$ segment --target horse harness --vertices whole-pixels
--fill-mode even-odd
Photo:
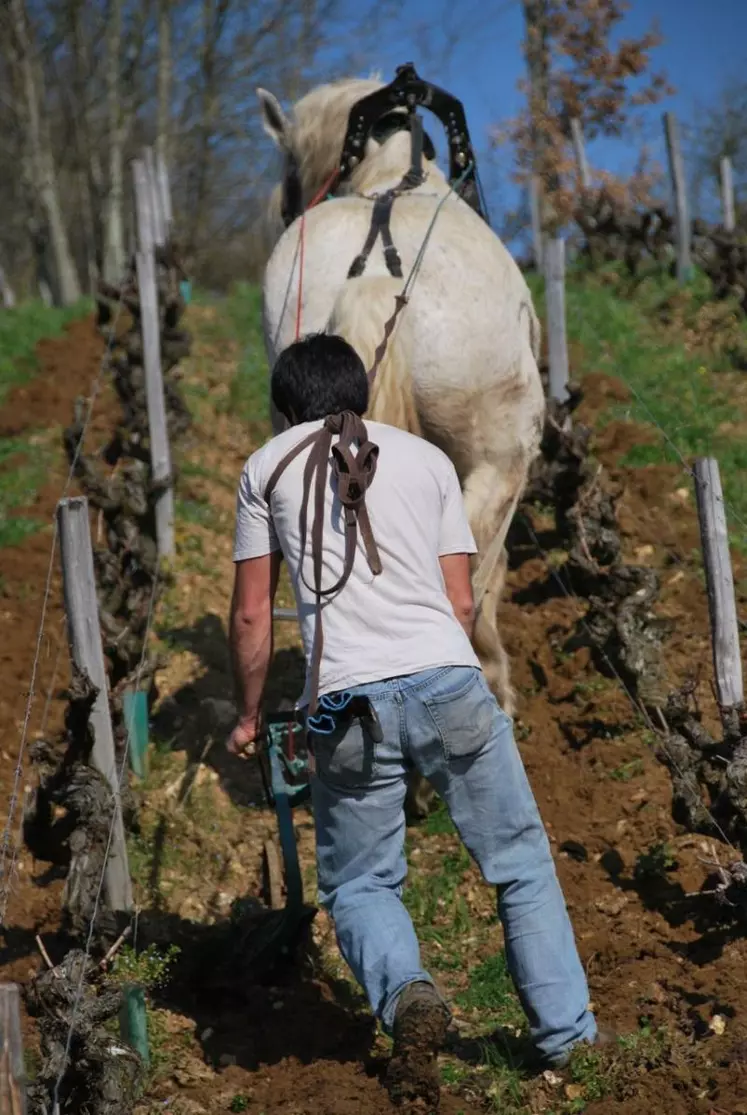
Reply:
[[[359,530],[369,567],[375,576],[383,572],[378,549],[372,530],[365,498],[376,472],[379,447],[370,441],[364,421],[350,410],[325,417],[322,428],[305,437],[286,454],[273,471],[264,491],[264,499],[268,504],[280,478],[290,464],[307,448],[312,447],[304,468],[302,503],[299,517],[300,539],[300,578],[315,597],[315,631],[310,667],[309,717],[316,713],[323,642],[322,605],[345,587],[353,570]],[[342,574],[330,588],[322,588],[323,534],[326,490],[330,455],[333,475],[337,481],[337,494],[343,509],[345,525],[345,554]],[[313,584],[308,583],[303,573],[312,486],[314,494],[314,506],[311,530],[311,549],[313,565]],[[353,441],[358,441],[358,452],[353,454]],[[338,443],[332,445],[334,435],[339,435]]]
[[[401,191],[422,183],[421,156],[432,162],[437,156],[431,137],[423,130],[422,118],[416,110],[421,107],[428,108],[438,119],[445,129],[449,154],[449,181],[453,188],[458,181],[458,194],[484,220],[489,223],[487,212],[480,188],[475,158],[463,105],[456,97],[420,77],[411,62],[398,67],[393,81],[360,99],[350,111],[347,128],[337,168],[329,184],[330,193],[350,176],[363,157],[368,139],[372,138],[382,144],[396,132],[409,129],[412,139],[411,168],[396,190]],[[287,153],[281,212],[284,224],[288,228],[304,211],[303,193],[298,160],[290,149]]]
[[[397,186],[374,198],[370,229],[363,248],[350,265],[347,278],[361,277],[377,238],[381,236],[386,266],[392,277],[402,278],[402,263],[391,236],[390,221],[394,199],[424,183],[423,156],[432,162],[436,157],[435,147],[429,135],[424,131],[422,118],[416,110],[421,105],[430,108],[446,128],[450,152],[450,181],[461,180],[460,196],[484,219],[475,174],[473,153],[463,107],[456,98],[420,78],[412,63],[398,67],[395,81],[360,100],[351,110],[338,168],[330,185],[331,192],[352,173],[361,160],[367,140],[371,138],[382,144],[395,133],[407,130],[411,137],[411,166]],[[287,228],[303,211],[303,196],[298,162],[289,151],[282,203],[282,217]]]

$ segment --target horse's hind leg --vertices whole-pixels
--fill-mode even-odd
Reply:
[[[502,708],[509,716],[513,715],[515,701],[510,679],[509,661],[498,628],[498,609],[507,571],[506,536],[526,481],[526,468],[523,462],[514,461],[510,467],[500,468],[489,462],[482,462],[467,476],[464,486],[465,507],[478,550],[473,562],[473,587],[476,609],[473,643],[487,681]]]
[[[510,682],[510,664],[498,630],[497,611],[507,572],[506,536],[526,481],[527,468],[520,462],[502,469],[483,461],[467,476],[464,486],[465,506],[478,550],[473,563],[473,586],[476,603],[476,616],[473,643],[487,681],[503,710],[511,717],[514,711],[514,692]],[[430,812],[436,795],[429,783],[413,770],[409,775],[405,808],[409,819],[423,819]]]
[[[510,679],[510,663],[498,630],[497,617],[498,607],[505,580],[507,564],[505,549],[493,569],[493,579],[489,588],[485,591],[477,608],[473,638],[473,646],[479,658],[486,681],[501,707],[509,716],[513,716],[515,705],[515,694]]]

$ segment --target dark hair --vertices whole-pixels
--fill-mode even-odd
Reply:
[[[322,419],[329,415],[348,410],[360,416],[366,412],[369,399],[368,381],[362,360],[352,346],[340,336],[322,333],[317,333],[297,341],[281,352],[273,368],[271,379],[271,392],[273,404],[290,423],[301,423]]]

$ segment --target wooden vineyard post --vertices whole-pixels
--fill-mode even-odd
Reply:
[[[298,614],[296,608],[283,608],[277,607],[273,609],[273,617],[275,620],[286,621],[294,621],[298,619]]]
[[[734,231],[736,223],[735,216],[735,201],[732,163],[730,158],[725,156],[720,160],[720,169],[722,204],[724,229],[729,232]]]
[[[114,801],[114,821],[105,877],[106,889],[110,907],[115,911],[131,911],[133,900],[121,806],[120,791],[107,689],[107,680],[101,639],[89,520],[88,501],[84,496],[61,500],[57,508],[57,516],[62,562],[64,600],[71,656],[76,667],[88,676],[98,692],[89,717],[94,739],[91,762],[110,784]]]
[[[3,268],[2,263],[0,263],[0,296],[2,300],[2,304],[5,309],[13,309],[16,304],[16,300],[14,292],[7,277]]]
[[[544,254],[541,221],[541,189],[538,177],[533,175],[530,180],[529,190],[533,251],[535,266],[538,271],[542,271]]]
[[[687,283],[692,275],[691,246],[691,225],[687,197],[687,188],[683,158],[677,121],[672,113],[664,113],[664,123],[669,165],[675,208],[676,230],[676,244],[677,278],[679,283]]]
[[[562,403],[568,400],[568,391],[569,367],[567,345],[565,311],[565,242],[559,238],[547,239],[544,248],[544,256],[547,328],[548,335],[549,375],[549,397]]]
[[[152,196],[145,165],[137,160],[132,164],[137,206],[140,249],[137,253],[136,258],[143,340],[144,363],[153,481],[167,483],[157,500],[155,509],[157,540],[159,557],[171,557],[174,552],[174,498],[171,483],[171,461],[161,363],[158,307],[156,281],[151,200]]]
[[[155,246],[164,247],[166,240],[166,225],[155,156],[152,147],[144,147],[143,152],[143,162],[146,171],[147,185],[150,197],[150,204],[152,219],[153,238]]]
[[[572,118],[570,122],[571,134],[581,189],[585,192],[590,188],[591,183],[590,172],[588,162],[586,155],[582,128],[580,120],[576,118]]]
[[[158,189],[164,222],[164,230],[166,243],[170,238],[170,232],[173,221],[173,214],[168,169],[162,154],[158,153],[156,157],[156,172]]]
[[[708,595],[714,666],[718,699],[721,710],[727,710],[742,705],[744,698],[743,682],[738,623],[733,578],[729,550],[727,526],[718,462],[712,458],[701,458],[696,461],[694,470],[696,495]]]
[[[20,1002],[20,989],[16,983],[2,983],[0,987],[0,1115],[27,1115],[26,1078],[21,1025]]]

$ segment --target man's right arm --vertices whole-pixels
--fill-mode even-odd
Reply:
[[[475,613],[470,571],[470,555],[465,553],[456,553],[443,556],[439,558],[447,595],[456,616],[471,642],[474,628]]]
[[[473,635],[475,616],[474,601],[471,582],[470,556],[478,552],[466,514],[463,496],[453,464],[444,457],[443,462],[445,469],[442,482],[442,509],[439,545],[439,559],[447,595],[458,620],[471,640]]]

